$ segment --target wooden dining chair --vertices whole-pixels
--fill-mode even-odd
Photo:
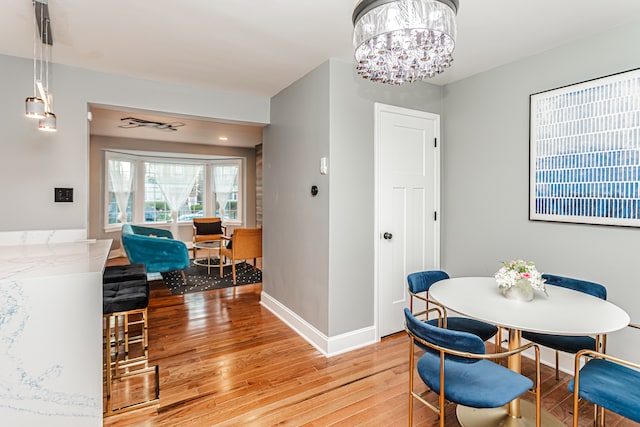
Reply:
[[[506,352],[486,354],[484,342],[474,334],[442,328],[420,320],[413,315],[409,309],[405,308],[405,329],[410,338],[409,401],[409,425],[413,425],[413,399],[417,400],[439,414],[439,427],[445,427],[445,410],[447,402],[466,406],[472,408],[497,408],[505,405],[529,391],[535,394],[536,427],[540,427],[541,418],[540,369],[539,347],[535,344],[531,343]],[[528,349],[533,349],[535,354],[535,381],[492,361],[519,353]],[[428,388],[422,392],[414,392],[414,374],[415,370]],[[438,396],[437,404],[430,403],[424,396],[431,390]],[[426,351],[415,364],[415,345]]]
[[[555,350],[555,370],[556,380],[559,380],[559,351],[574,354],[583,349],[604,351],[606,342],[606,336],[568,336],[522,331],[522,337],[545,347]],[[583,280],[548,274],[541,275],[547,285],[558,286],[589,294],[604,300],[607,300],[607,292],[605,287],[600,284]]]
[[[231,260],[233,284],[236,285],[236,261],[241,260],[253,259],[253,265],[255,269],[257,258],[262,258],[262,228],[236,228],[233,232],[232,236],[223,236],[223,240],[227,242],[226,244],[221,244],[220,253],[220,277],[222,277],[224,264],[223,257]]]
[[[579,398],[594,403],[594,425],[605,426],[605,408],[640,424],[640,364],[635,363],[592,350],[581,350],[575,355],[574,378],[568,385],[569,391],[573,392],[573,426],[578,427],[579,411]],[[640,325],[630,323],[629,327],[640,329]],[[581,369],[580,367],[582,361],[587,361]]]

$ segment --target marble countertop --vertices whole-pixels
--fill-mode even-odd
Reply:
[[[0,246],[0,281],[29,279],[65,275],[99,272],[103,271],[111,245],[111,240],[88,240],[60,243]]]

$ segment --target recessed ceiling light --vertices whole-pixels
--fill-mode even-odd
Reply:
[[[228,137],[226,137],[222,136],[222,137],[217,138],[222,141],[227,141],[228,139]]]

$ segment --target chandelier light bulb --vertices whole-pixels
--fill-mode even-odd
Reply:
[[[458,8],[458,0],[362,0],[356,5],[353,15],[354,32],[353,37],[357,72],[364,78],[384,83],[399,84],[434,77],[450,67],[457,33],[455,18]]]

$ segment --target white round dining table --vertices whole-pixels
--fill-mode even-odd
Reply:
[[[522,301],[505,298],[493,277],[461,277],[439,281],[429,288],[429,297],[447,308],[460,314],[509,329],[509,350],[515,349],[521,345],[521,331],[526,331],[562,335],[602,335],[622,329],[630,323],[630,316],[619,307],[605,300],[580,292],[552,285],[546,286],[547,294],[536,290],[533,301]],[[488,409],[477,409],[458,406],[457,413],[461,426],[488,426],[493,425],[508,426],[535,425],[535,407],[528,402],[522,402],[518,398],[504,408]],[[564,425],[561,421],[543,410],[542,426]],[[520,373],[520,354],[509,358],[509,368]]]

